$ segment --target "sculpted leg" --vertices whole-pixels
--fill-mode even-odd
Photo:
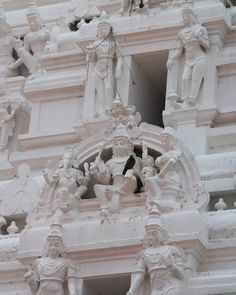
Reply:
[[[194,66],[192,76],[192,81],[191,86],[189,100],[195,102],[199,94],[200,89],[202,81],[204,77],[206,66],[206,59],[201,59],[203,60],[199,60]]]
[[[182,101],[184,101],[189,98],[190,90],[190,86],[192,73],[192,69],[186,64],[185,64],[183,73],[182,77],[182,81],[181,94]]]
[[[105,112],[106,107],[105,104],[105,94],[104,79],[98,78],[100,77],[95,77],[95,83],[96,95],[96,103],[95,112],[95,116],[100,116],[104,114]]]
[[[108,186],[97,184],[94,187],[94,189],[96,196],[98,199],[100,205],[100,209],[102,210],[101,214],[105,216],[106,214],[106,217],[109,213],[109,203],[106,194],[106,187]]]

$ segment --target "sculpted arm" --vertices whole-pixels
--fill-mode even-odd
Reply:
[[[184,262],[183,264],[184,258],[184,251],[181,251],[178,249],[177,248],[174,256],[174,262],[172,268],[172,272],[175,277],[180,280],[182,280],[184,276]]]
[[[77,281],[76,277],[78,269],[78,266],[70,260],[68,262],[68,274],[67,272],[68,280],[68,285],[69,295],[78,295],[77,289],[76,284],[77,286]]]
[[[199,36],[200,43],[203,48],[207,51],[209,48],[209,41],[208,34],[206,28],[202,27],[201,26],[201,30]]]
[[[128,290],[127,295],[134,295],[140,287],[142,284],[144,280],[146,272],[146,268],[144,260],[141,252],[139,255],[137,263],[137,267],[138,269],[136,273],[135,273],[133,278],[131,284],[129,291]]]
[[[29,270],[29,271],[25,273],[24,278],[27,283],[32,291],[35,293],[38,289],[39,285],[39,275],[37,267],[37,260],[34,264],[33,269],[34,270],[30,269]]]
[[[172,70],[171,69],[175,60],[179,59],[183,54],[184,50],[184,47],[179,33],[177,41],[178,43],[178,45],[176,50],[173,56],[168,58],[167,65],[168,70]]]

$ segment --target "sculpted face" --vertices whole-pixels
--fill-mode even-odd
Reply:
[[[183,11],[182,13],[183,21],[185,26],[189,26],[193,25],[194,21],[194,19],[193,12],[189,10],[190,11]]]
[[[102,23],[98,25],[98,37],[99,39],[103,39],[107,37],[109,35],[110,31],[110,24],[108,23]]]
[[[147,236],[149,242],[153,247],[160,246],[162,241],[162,235],[161,230],[157,227],[153,228],[155,227],[153,227],[148,228],[147,226],[146,230]]]
[[[48,256],[51,257],[58,257],[60,255],[61,251],[61,247],[62,247],[61,243],[61,239],[59,238],[51,238],[51,239],[49,238],[47,243],[48,249]]]
[[[120,157],[129,156],[132,150],[132,145],[126,137],[118,137],[114,139],[113,142],[112,151],[113,149],[113,155],[116,156]]]
[[[30,29],[32,32],[36,32],[40,30],[41,28],[40,22],[39,22],[38,18],[34,17],[35,18],[30,18],[28,21]]]

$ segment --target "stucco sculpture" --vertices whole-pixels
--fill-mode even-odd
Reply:
[[[17,150],[18,146],[18,136],[20,133],[23,118],[27,113],[29,116],[30,110],[30,105],[28,101],[20,95],[16,96],[18,97],[13,97],[8,91],[6,82],[3,78],[0,82],[0,126],[1,128],[0,147],[1,150],[7,149],[12,151]]]
[[[163,131],[160,136],[162,141],[162,146],[164,149],[164,153],[155,160],[155,164],[159,169],[160,171],[158,175],[162,189],[163,195],[163,199],[160,206],[163,210],[175,210],[180,209],[182,192],[181,181],[179,173],[176,169],[176,165],[181,155],[181,151],[175,148],[172,137],[173,133],[173,129],[166,127]]]
[[[178,37],[178,47],[176,51],[173,56],[170,56],[167,62],[167,66],[168,70],[171,70],[176,59],[180,59],[183,54],[185,58],[184,68],[182,76],[181,91],[181,102],[186,106],[195,106],[197,99],[199,95],[201,85],[206,71],[207,57],[206,52],[209,48],[209,43],[207,31],[204,27],[196,22],[196,16],[193,9],[193,2],[188,0],[186,4],[182,11],[182,15],[184,24],[184,28],[179,32]],[[176,103],[179,95],[175,94],[176,99],[175,103]]]
[[[177,295],[183,294],[184,280],[185,275],[184,270],[185,257],[183,249],[169,244],[169,238],[168,233],[162,223],[161,216],[157,210],[149,213],[148,221],[145,226],[146,234],[144,241],[143,248],[138,255],[137,260],[136,270],[132,279],[130,288],[126,295],[136,295],[144,281],[147,274],[150,285],[150,293],[144,293],[146,294],[155,295],[159,294],[164,295],[174,294]]]
[[[112,33],[112,28],[107,15],[103,12],[98,22],[97,40],[91,45],[87,47],[87,79],[84,98],[82,118],[84,122],[94,118],[102,118],[106,117],[106,113],[111,107],[112,102],[115,96],[115,88],[116,80],[120,79],[122,64],[122,60],[117,51],[116,44],[114,41]]]
[[[112,158],[105,163],[101,158],[101,151],[98,155],[94,162],[90,163],[90,174],[101,184],[95,184],[94,189],[96,195],[99,201],[101,210],[101,215],[104,219],[111,213],[119,212],[121,205],[121,196],[134,193],[138,187],[138,178],[140,174],[141,166],[141,159],[136,156],[133,151],[133,144],[127,132],[126,126],[120,124],[116,129],[112,141]]]
[[[44,53],[44,48],[47,41],[49,41],[50,35],[48,30],[47,30],[43,27],[43,23],[39,13],[38,8],[35,1],[31,1],[27,10],[26,15],[30,30],[30,32],[25,36],[24,41],[24,46],[30,53],[30,50],[37,59],[41,57]]]
[[[76,273],[77,269],[75,265],[68,259],[62,257],[63,253],[63,243],[62,228],[61,224],[56,221],[50,225],[50,231],[47,237],[46,252],[46,256],[41,258],[36,259],[33,265],[32,269],[25,273],[24,277],[29,286],[31,294],[42,295],[51,295],[56,294],[61,295],[65,295],[65,286],[68,285],[69,295],[77,295],[78,293],[76,289]]]
[[[65,17],[61,16],[56,22],[54,26],[52,28],[50,34],[50,40],[46,42],[45,49],[44,47],[44,52],[47,54],[51,54],[61,52],[74,50],[79,48],[79,46],[72,40],[68,40],[66,36],[66,33],[70,33],[71,32],[68,26],[68,24]]]
[[[85,163],[85,177],[82,171],[78,169],[78,161],[76,160],[71,147],[69,147],[65,152],[59,164],[59,167],[51,173],[49,175],[49,171],[47,168],[43,170],[43,175],[46,182],[47,186],[44,192],[46,200],[45,199],[49,217],[51,215],[60,215],[67,212],[71,209],[72,204],[75,199],[79,199],[85,194],[87,190],[87,186],[90,179],[88,168]]]
[[[0,78],[6,78],[11,77],[17,75],[17,67],[21,65],[22,61],[18,59],[19,60],[15,60],[13,56],[13,43],[12,45],[13,38],[10,33],[10,27],[7,22],[6,20],[1,1],[0,3]]]
[[[149,7],[149,0],[121,0],[121,6],[120,13],[122,14],[128,10],[130,14],[132,11],[141,12],[146,11]]]

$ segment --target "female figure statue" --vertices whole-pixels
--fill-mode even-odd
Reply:
[[[98,39],[91,45],[87,49],[88,75],[85,92],[82,117],[85,122],[96,117],[99,118],[105,117],[106,113],[110,108],[115,95],[115,78],[119,79],[121,72],[122,61],[121,57],[117,57],[114,39],[111,39],[111,32],[112,28],[105,13],[102,13],[98,23]],[[114,76],[116,56],[117,58],[116,65],[116,74]]]
[[[194,106],[198,97],[202,81],[206,70],[207,60],[206,52],[209,48],[209,43],[207,31],[204,27],[199,24],[195,23],[195,16],[191,5],[187,4],[187,6],[182,10],[182,14],[184,23],[184,29],[181,30],[178,35],[178,48],[173,56],[168,59],[167,63],[167,67],[170,71],[175,60],[180,58],[184,53],[185,59],[184,70],[182,76],[181,98],[184,104],[187,105]]]

